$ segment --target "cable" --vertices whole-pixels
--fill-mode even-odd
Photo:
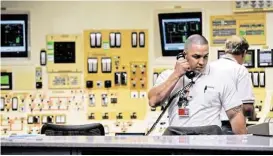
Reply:
[[[184,99],[180,97],[184,97],[185,93],[185,91],[191,87],[195,82],[192,79],[191,82],[190,82],[176,93],[171,97],[170,98],[168,101],[167,105],[166,105],[161,113],[155,122],[149,130],[147,131],[146,136],[148,136],[153,130],[164,114],[174,99],[174,98],[178,96],[181,98],[179,99]],[[198,78],[202,75],[200,74],[196,77]]]

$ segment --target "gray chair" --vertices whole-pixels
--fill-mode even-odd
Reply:
[[[41,130],[41,134],[45,134],[47,136],[104,136],[105,134],[104,128],[102,124],[98,123],[87,124],[83,125],[58,125],[49,123],[45,123],[42,127]]]

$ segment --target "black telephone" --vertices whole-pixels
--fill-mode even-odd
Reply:
[[[190,79],[193,79],[196,75],[197,74],[193,71],[188,71],[184,74]],[[181,58],[184,58],[185,60],[185,56],[183,52],[180,52],[177,56],[177,60]]]

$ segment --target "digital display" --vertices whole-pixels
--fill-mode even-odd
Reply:
[[[224,54],[225,56],[225,51],[223,50],[218,50],[218,59],[222,57]]]
[[[273,67],[273,49],[269,50],[262,50],[258,49],[258,66],[261,67]]]
[[[202,13],[200,12],[186,12],[182,13],[164,13],[158,14],[160,31],[162,54],[164,56],[175,56],[180,52],[184,50],[184,45],[188,37],[194,34],[198,34],[202,35]]]
[[[28,26],[27,24],[28,22],[28,15],[24,14],[1,14],[1,57],[28,57],[28,34],[27,36],[28,30],[27,31]]]
[[[245,60],[243,65],[248,68],[252,68],[255,67],[255,58],[254,60],[255,54],[255,50],[248,50],[245,56]]]
[[[75,46],[75,42],[54,42],[54,63],[75,63],[75,56],[76,58],[75,53],[76,51]]]
[[[8,85],[9,83],[9,76],[1,76],[1,83],[0,84],[3,85]]]
[[[0,84],[1,86],[1,90],[11,90],[12,88],[12,73],[5,72],[1,72],[1,79],[0,80],[1,80]]]

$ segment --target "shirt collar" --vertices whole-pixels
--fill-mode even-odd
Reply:
[[[227,59],[232,61],[237,62],[235,59],[234,57],[233,59],[233,57],[226,54],[224,55],[219,59],[223,58],[221,59]]]

